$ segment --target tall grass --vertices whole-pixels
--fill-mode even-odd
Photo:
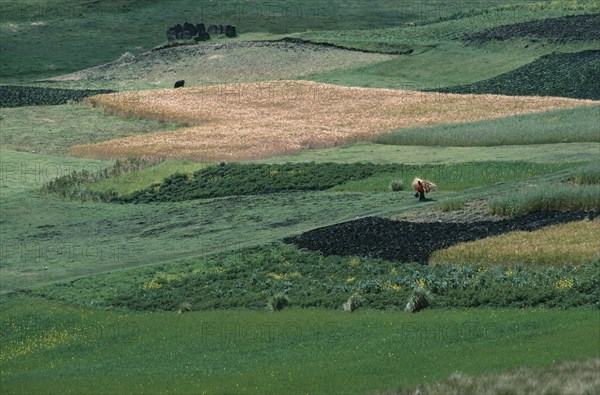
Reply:
[[[600,162],[595,161],[587,165],[582,167],[576,174],[574,178],[574,183],[581,185],[585,185],[600,184]]]
[[[427,179],[437,184],[439,191],[457,191],[502,182],[508,182],[548,174],[575,166],[577,164],[569,163],[541,164],[519,161],[494,162],[472,162],[443,165],[426,165],[410,167],[393,172],[380,173],[364,179],[355,179],[336,186],[330,190],[335,191],[362,192],[384,192],[388,190],[390,182],[396,179],[403,179],[407,180],[417,177]],[[445,204],[446,206],[451,204],[455,208],[459,206],[459,201]]]
[[[142,168],[136,171],[126,173],[116,177],[110,177],[87,185],[88,190],[96,192],[104,192],[113,191],[119,195],[127,195],[139,190],[146,188],[155,183],[159,183],[173,174],[178,173],[190,174],[199,170],[203,169],[212,165],[208,163],[201,163],[189,161],[176,160],[174,161],[166,161],[147,168]]]
[[[503,265],[521,264],[540,267],[549,266],[560,266],[568,264],[581,264],[588,263],[600,258],[600,252],[597,243],[600,238],[600,219],[592,221],[580,221],[546,227],[532,232],[518,231],[470,242],[458,244],[442,250],[436,251],[430,256],[429,264],[472,264],[484,267]],[[563,286],[569,286],[565,282]]]
[[[466,198],[452,198],[454,199],[449,199],[441,201],[436,204],[436,208],[441,211],[447,212],[459,210],[463,208],[466,202]]]
[[[600,105],[595,107],[550,111],[538,114],[516,116],[494,120],[488,120],[457,125],[445,125],[405,129],[373,138],[373,142],[381,144],[395,145],[434,146],[456,146],[463,147],[517,145],[546,144],[584,142],[600,142],[600,133],[598,133],[598,119],[600,115]]]
[[[408,388],[391,392],[386,392],[387,395],[410,395],[414,394],[429,395],[443,394],[448,395],[512,394],[529,395],[578,394],[600,394],[600,376],[598,372],[600,368],[600,359],[596,358],[582,361],[565,361],[546,368],[520,368],[505,372],[476,376],[472,376],[456,373],[449,377],[446,381],[420,385],[415,388]]]
[[[488,211],[495,215],[520,215],[535,211],[554,210],[589,210],[600,211],[600,185],[584,185],[578,186],[561,185],[557,186],[536,187],[531,189],[518,190],[509,195],[504,196],[491,200],[488,204]]]

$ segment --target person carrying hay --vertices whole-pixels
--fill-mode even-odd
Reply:
[[[418,180],[417,184],[415,197],[419,196],[419,201],[424,201],[426,200],[425,195],[425,191],[423,183],[422,184],[421,180]]]
[[[437,186],[433,183],[427,180],[423,180],[419,178],[415,178],[412,183],[412,187],[416,192],[414,197],[419,197],[419,201],[426,201],[425,194],[435,190]]]

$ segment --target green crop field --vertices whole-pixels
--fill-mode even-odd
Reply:
[[[54,393],[66,389],[75,392],[98,393],[110,392],[163,393],[174,389],[186,393],[361,393],[439,381],[456,372],[473,375],[500,371],[518,366],[549,366],[555,361],[597,357],[598,340],[597,311],[586,309],[566,310],[512,310],[498,309],[430,311],[410,317],[391,312],[358,312],[354,314],[316,310],[290,310],[275,314],[244,311],[223,311],[181,314],[171,313],[131,313],[102,311],[88,307],[68,307],[59,303],[18,298],[3,301],[2,327],[6,335],[2,340],[2,388],[5,393]]]
[[[594,394],[599,393],[600,333],[600,194],[599,35],[600,3],[592,0],[438,0],[310,1],[264,0],[245,2],[123,0],[119,2],[63,0],[0,0],[0,231],[0,394],[112,393],[291,394]],[[237,37],[214,34],[210,41],[179,40],[167,43],[166,29],[185,22],[237,26]],[[119,151],[136,139],[158,137],[165,145],[152,150],[142,147],[117,161],[95,160],[76,148],[104,143]],[[109,90],[136,110],[116,116],[88,96]],[[186,112],[193,123],[150,120],[151,107],[134,99],[146,95],[162,110]],[[557,97],[585,99],[537,113],[518,112],[518,95],[527,96],[534,109]],[[307,80],[345,86],[344,108],[355,113],[329,112],[336,98]],[[455,118],[431,123],[426,114],[445,114],[444,96],[435,92],[459,94]],[[339,141],[346,117],[360,130],[368,123],[380,132]],[[305,87],[312,117],[307,117],[291,84],[269,91],[284,79]],[[438,184],[420,202],[410,184],[416,176]],[[218,94],[236,86],[235,109],[206,110],[226,102]],[[294,152],[235,162],[233,151],[251,154],[264,147],[264,152]],[[494,108],[476,106],[482,95],[507,109],[503,118],[492,117]],[[193,161],[212,148],[229,154],[227,161]],[[222,122],[223,127],[176,137],[198,123]],[[194,88],[216,84],[210,104]],[[280,142],[267,138],[252,144],[253,135],[273,136],[286,131]],[[233,82],[257,82],[261,89],[245,91]],[[182,78],[187,84],[175,93],[167,89]],[[290,144],[291,150],[273,151],[275,144]],[[198,155],[181,155],[193,145]],[[402,124],[423,126],[397,130]],[[326,149],[319,141],[335,141]]]

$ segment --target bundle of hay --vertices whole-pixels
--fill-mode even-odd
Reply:
[[[436,190],[437,186],[437,185],[427,180],[424,180],[420,178],[415,178],[412,182],[412,187],[416,192],[418,182],[419,180],[423,184],[425,192],[428,193]]]

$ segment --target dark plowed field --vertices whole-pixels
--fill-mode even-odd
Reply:
[[[111,93],[114,91],[106,90],[78,90],[17,86],[5,85],[7,86],[0,86],[0,107],[16,107],[40,105],[58,105],[65,104],[70,101],[79,101],[86,97],[92,96],[105,93]]]
[[[504,74],[499,75],[491,79],[470,84],[439,89],[437,91],[447,93],[474,94],[493,94],[527,96],[554,96],[583,99],[600,100],[600,50],[589,50],[575,53],[555,54],[546,55],[531,63]]]
[[[527,37],[528,38],[545,39],[565,41],[575,41],[600,40],[600,14],[587,14],[585,15],[568,16],[557,18],[551,18],[532,21],[501,26],[495,28],[487,29],[477,33],[464,36],[463,39],[469,41],[484,42],[494,40],[504,40]]]
[[[599,213],[575,212],[535,212],[523,216],[497,221],[482,221],[467,223],[440,222],[432,223],[419,223],[403,221],[395,221],[375,217],[371,217],[313,230],[296,237],[284,239],[284,241],[302,248],[319,251],[326,256],[333,255],[369,257],[404,262],[416,262],[427,264],[430,255],[433,251],[449,247],[459,243],[476,240],[513,231],[533,231],[546,226],[597,217]]]

